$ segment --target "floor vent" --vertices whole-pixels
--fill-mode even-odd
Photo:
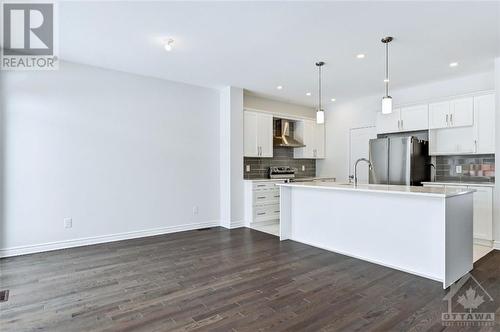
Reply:
[[[204,228],[196,229],[199,231],[204,231],[213,229],[210,227],[206,227],[208,228]]]
[[[9,290],[3,290],[1,291],[0,292],[0,302],[6,302],[8,300],[9,294]]]

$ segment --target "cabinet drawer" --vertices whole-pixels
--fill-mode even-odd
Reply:
[[[279,202],[280,194],[278,190],[264,190],[262,191],[255,191],[253,194],[253,199],[254,205],[268,204],[271,203],[277,203]]]
[[[260,206],[254,207],[254,221],[258,221],[275,219],[279,219],[279,215],[280,211],[279,204],[272,204],[274,205],[270,205]]]
[[[276,185],[276,183],[274,182],[254,182],[253,185],[253,190],[264,190],[275,189],[279,189]]]

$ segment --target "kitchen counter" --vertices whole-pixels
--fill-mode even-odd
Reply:
[[[448,185],[463,186],[467,186],[488,187],[494,187],[496,183],[492,182],[471,182],[451,181],[435,181],[431,182],[422,182],[422,184],[426,185],[430,185],[434,184],[439,185]]]
[[[280,191],[280,241],[288,239],[389,267],[441,282],[445,289],[470,271],[473,266],[473,195],[475,190],[464,188],[446,188],[380,185],[358,185],[316,181],[293,183],[279,183]]]
[[[417,186],[382,185],[366,184],[359,184],[356,186],[353,184],[315,181],[309,182],[287,183],[282,183],[276,184],[279,186],[322,189],[327,190],[335,190],[361,192],[369,192],[383,194],[417,195],[424,196],[446,198],[467,194],[474,192],[474,189],[450,188],[441,188]]]
[[[298,177],[293,179],[296,181],[328,181],[335,182],[336,180],[335,178],[327,177],[310,177],[300,178]],[[284,181],[288,179],[276,179],[264,178],[262,179],[244,179],[244,181],[259,182],[265,182],[280,181]]]

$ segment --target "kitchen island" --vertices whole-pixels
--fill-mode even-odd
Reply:
[[[280,240],[292,240],[375,263],[442,282],[445,289],[473,268],[473,190],[461,189],[384,185],[363,185],[341,184],[329,182],[280,183]]]

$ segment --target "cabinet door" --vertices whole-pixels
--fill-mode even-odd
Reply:
[[[450,102],[450,111],[451,109],[449,123],[451,127],[472,126],[474,121],[473,98],[471,97],[469,98],[455,99]]]
[[[386,133],[390,133],[397,132],[401,131],[400,126],[401,114],[400,109],[393,109],[393,112],[389,114],[377,113],[377,122],[376,120],[377,133],[381,134]]]
[[[493,223],[493,189],[488,187],[477,187],[471,186],[468,188],[477,190],[473,195],[473,204],[474,208],[473,219],[473,230],[474,238],[491,241],[493,239],[492,235]]]
[[[295,138],[302,142],[306,146],[301,148],[294,148],[294,158],[305,158],[310,159],[314,158],[314,151],[316,148],[316,144],[315,129],[316,125],[315,121],[308,120],[298,121],[295,124]]]
[[[475,150],[474,141],[474,127],[461,127],[459,128],[450,128],[430,130],[429,133],[429,155],[469,154],[473,154]]]
[[[428,113],[429,129],[435,129],[444,128],[448,127],[450,112],[450,102],[446,101],[447,102],[432,103],[428,105]]]
[[[428,104],[424,105],[416,105],[414,106],[401,108],[401,127],[403,131],[427,130],[429,127],[428,108]]]
[[[321,159],[325,158],[325,128],[324,124],[316,124],[315,129],[315,143],[316,155],[315,153],[317,159]]]
[[[272,115],[264,114],[258,114],[257,121],[257,145],[260,147],[261,157],[273,157],[273,119]]]
[[[258,129],[258,114],[256,113],[245,111],[244,114],[244,157],[259,157],[258,139],[257,141]]]
[[[487,94],[489,95],[479,96],[474,98],[475,146],[475,152],[479,154],[486,154],[495,153],[495,94]]]

